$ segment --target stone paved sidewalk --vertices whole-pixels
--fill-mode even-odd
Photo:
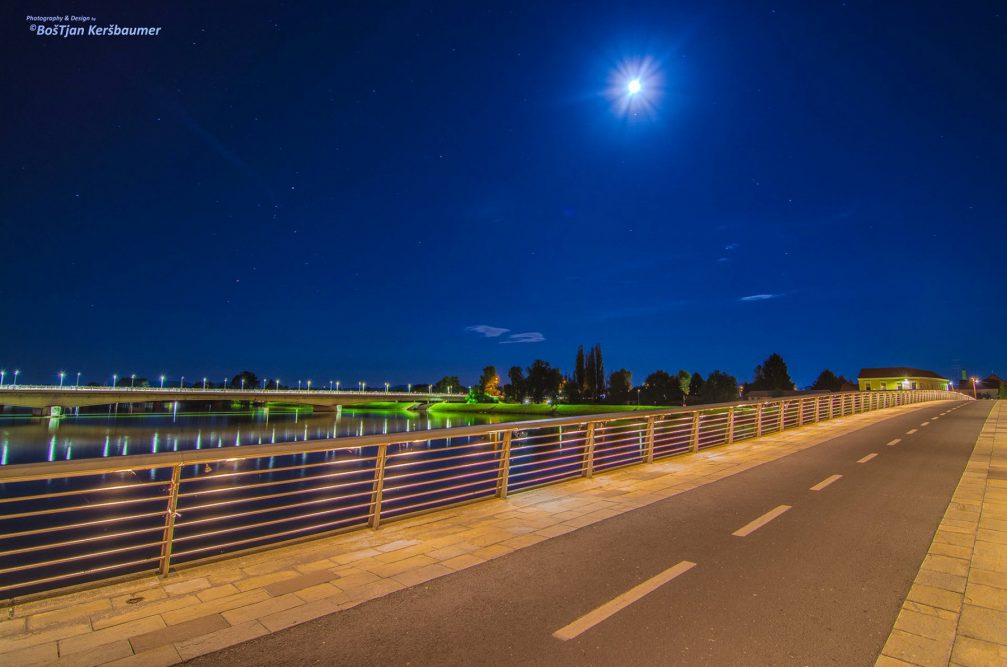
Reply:
[[[1007,665],[1007,401],[1000,400],[988,417],[959,484],[877,663],[877,667],[954,665],[983,667]]]
[[[180,570],[165,578],[150,576],[73,593],[4,607],[0,616],[0,666],[54,664],[83,667],[95,665],[170,665],[356,605],[361,603],[454,572],[777,459],[903,412],[933,406],[925,403],[840,418],[731,445],[520,493],[505,500],[491,500],[384,525],[379,531],[362,530]],[[986,529],[1003,528],[1004,516],[994,520]]]

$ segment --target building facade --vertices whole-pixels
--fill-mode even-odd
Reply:
[[[950,390],[950,380],[932,371],[905,367],[891,367],[889,368],[863,368],[858,375],[858,386],[860,391],[899,390]]]

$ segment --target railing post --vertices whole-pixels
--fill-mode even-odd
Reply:
[[[503,439],[497,484],[497,496],[502,499],[507,497],[508,491],[510,460],[511,443],[512,439],[512,431],[506,431],[503,435]]]
[[[172,469],[167,506],[165,525],[162,538],[160,565],[160,572],[162,576],[167,576],[169,572],[174,530],[177,513],[177,507],[180,483],[181,464],[176,464]]]
[[[369,526],[376,531],[380,525],[380,516],[383,497],[383,491],[388,444],[380,444],[378,447],[378,453],[375,465],[375,475],[372,490],[370,505],[370,511]]]
[[[831,420],[834,418],[834,408],[835,398],[831,393],[829,397],[828,414],[828,419]]]
[[[586,432],[585,452],[583,466],[582,477],[589,478],[593,477],[594,467],[595,428],[595,422],[588,422]]]
[[[818,423],[820,420],[820,408],[821,396],[816,396],[814,402],[814,423]]]
[[[645,436],[645,463],[653,463],[654,457],[655,431],[655,417],[652,416],[647,418]]]
[[[764,404],[763,402],[759,402],[756,409],[756,437],[761,437],[762,433],[762,420]]]
[[[700,417],[700,413],[698,410],[693,413],[693,418],[690,437],[690,451],[694,452],[698,452],[699,448],[699,437]]]
[[[783,400],[778,403],[779,407],[778,431],[783,433],[784,427],[784,423],[786,411],[786,404]]]
[[[726,443],[731,445],[734,441],[735,419],[736,408],[733,406],[728,409]]]
[[[804,422],[805,402],[803,398],[798,399],[799,404],[798,415],[798,426],[803,426]]]

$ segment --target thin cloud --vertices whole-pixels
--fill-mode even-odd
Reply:
[[[482,324],[482,325],[469,326],[464,330],[480,334],[487,338],[496,338],[510,331],[509,329]]]
[[[501,341],[500,344],[525,343],[538,343],[546,340],[543,334],[539,332],[525,332],[521,333],[511,334],[508,338],[508,340]]]
[[[776,294],[757,294],[741,297],[738,301],[745,302],[753,302],[769,300],[775,298],[779,298],[780,295]]]
[[[738,248],[740,244],[736,243],[730,243],[724,246],[724,250],[728,251],[732,251]]]

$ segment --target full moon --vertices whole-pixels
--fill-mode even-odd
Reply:
[[[642,85],[639,79],[633,79],[628,83],[627,88],[629,94],[634,95],[640,92],[642,88]]]

